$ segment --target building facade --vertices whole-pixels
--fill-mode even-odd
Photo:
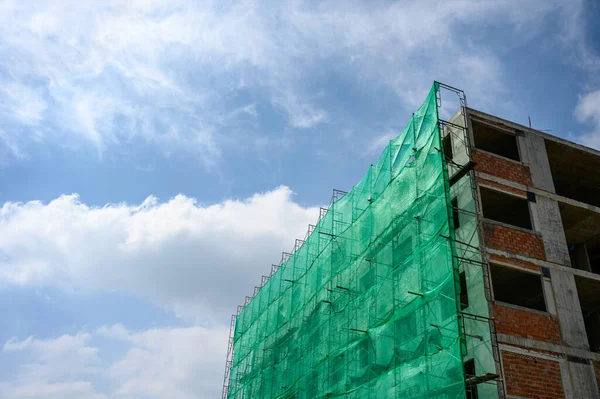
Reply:
[[[318,223],[275,265],[232,319],[223,394],[223,398],[491,398],[600,398],[600,152],[467,107],[463,91],[436,82],[426,101],[399,136],[391,141],[377,162],[350,192],[335,191],[329,208],[321,210]],[[447,102],[459,110],[448,120],[443,119]]]
[[[483,219],[483,240],[492,289],[490,303],[500,355],[500,373],[506,398],[599,398],[600,380],[600,193],[600,152],[466,107],[466,117],[471,146],[471,155]]]

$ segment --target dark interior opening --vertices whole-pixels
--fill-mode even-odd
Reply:
[[[460,273],[460,300],[461,310],[465,310],[469,305],[468,293],[467,288],[466,279],[466,275],[464,271]]]
[[[568,242],[567,244],[571,263],[572,267],[576,269],[589,271],[589,264],[587,255],[587,251],[584,244],[574,244]]]
[[[597,353],[600,353],[600,295],[597,294],[600,292],[600,281],[576,275],[575,278],[581,308],[584,320],[590,350]]]
[[[474,143],[475,147],[513,160],[520,161],[518,146],[516,136],[512,134],[483,123],[471,120],[472,124],[474,139]]]
[[[451,160],[453,157],[452,144],[451,135],[449,132],[443,139],[443,148],[446,161],[447,160]]]
[[[521,198],[495,190],[489,189],[485,187],[480,187],[481,199],[484,217],[488,219],[531,230],[532,228],[528,202],[526,199]]]
[[[600,242],[593,242],[595,243],[590,243],[586,245],[587,252],[590,265],[590,271],[593,273],[600,274]]]
[[[458,229],[460,226],[460,220],[458,206],[458,200],[456,197],[451,200],[452,212],[454,227],[454,229]]]
[[[600,274],[600,242],[589,242],[584,244],[580,243],[578,244],[568,243],[568,246],[571,264],[574,268],[598,274]]]
[[[510,304],[543,311],[547,310],[545,302],[541,277],[538,275],[492,264],[490,264],[493,288],[495,300]]]
[[[468,380],[471,378],[476,376],[476,372],[474,359],[470,359],[464,363],[464,370],[466,379]],[[466,399],[478,399],[477,385],[473,384],[466,384]]]
[[[545,140],[545,144],[556,193],[563,196],[582,202],[600,207],[600,173],[596,173],[600,168],[600,157],[596,152],[583,150],[573,146],[551,140]]]
[[[562,223],[566,238],[572,267],[593,273],[600,274],[600,214],[592,210],[564,203],[559,202]]]
[[[600,353],[600,311],[595,311],[591,312],[589,311],[585,311],[582,309],[586,331],[588,338],[588,342],[590,347],[590,351]]]

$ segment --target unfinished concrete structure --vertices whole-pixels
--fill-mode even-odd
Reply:
[[[463,91],[435,82],[428,98],[396,139],[392,139],[377,162],[350,192],[335,190],[329,209],[322,208],[317,225],[311,225],[304,240],[297,240],[291,253],[286,253],[233,316],[222,398],[463,398],[600,398],[600,152],[467,107]],[[451,111],[459,110],[447,121],[439,116],[450,115],[442,106],[442,93],[449,94]]]
[[[533,129],[467,107],[452,119],[466,117],[470,147],[470,158],[475,176],[483,220],[483,244],[492,287],[490,301],[491,315],[495,324],[501,369],[498,374],[504,382],[503,394],[508,398],[599,398],[600,374],[600,152]],[[460,152],[460,140],[453,140],[452,135],[446,135],[446,159],[451,161],[455,152]]]

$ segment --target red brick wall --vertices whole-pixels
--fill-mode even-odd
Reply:
[[[489,259],[491,262],[495,261],[507,263],[514,265],[515,265],[528,269],[537,271],[541,271],[541,267],[532,263],[505,257],[492,254],[489,254]]]
[[[486,221],[484,226],[485,240],[486,246],[497,249],[520,254],[534,258],[544,260],[546,259],[544,246],[542,238],[533,233],[531,233]]]
[[[507,334],[551,343],[561,344],[561,337],[559,325],[557,318],[549,315],[512,308],[496,303],[494,305],[494,316],[497,333]]]
[[[476,164],[476,170],[485,173],[529,186],[532,185],[529,167],[513,161],[510,161],[500,157],[474,149],[472,151],[472,159]]]
[[[530,398],[547,398],[551,399],[564,398],[564,394],[560,371],[560,367],[558,362],[510,352],[503,351],[502,354],[507,393],[512,395]]]

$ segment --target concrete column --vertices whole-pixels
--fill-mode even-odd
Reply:
[[[535,210],[537,214],[534,218],[540,224],[535,228],[542,233],[546,253],[546,257],[549,262],[557,263],[564,266],[570,266],[571,262],[568,249],[560,212],[557,201],[537,194]]]
[[[592,364],[584,364],[577,361],[572,361],[568,360],[567,363],[571,380],[572,397],[576,399],[579,398],[585,398],[596,399],[600,398],[600,393],[597,386],[594,370]]]
[[[570,272],[554,269],[551,272],[551,279],[557,314],[559,321],[563,343],[571,347],[580,349],[589,350],[589,346],[585,326],[578,295],[574,275]]]
[[[531,206],[535,227],[536,230],[542,233],[548,261],[566,266],[570,266],[571,264],[558,204],[555,200],[538,195],[535,206]],[[517,138],[523,163],[527,164],[530,169],[533,186],[539,189],[555,193],[554,185],[544,139],[539,135],[529,132],[525,132]]]
[[[574,277],[572,273],[565,271],[553,269],[551,273],[551,279],[562,338],[563,344],[575,348],[589,350],[588,341]],[[587,359],[573,359],[568,356],[561,368],[566,398],[587,398],[596,399],[600,398],[593,367]]]
[[[518,141],[520,151],[523,163],[527,164],[530,168],[533,186],[540,189],[555,193],[555,189],[552,176],[549,162],[543,137],[530,132],[524,132],[522,136],[519,136]]]
[[[598,389],[594,373],[593,365],[580,363],[572,360],[563,359],[560,363],[561,374],[565,399],[574,399],[585,398],[596,399],[600,398],[600,392]]]

